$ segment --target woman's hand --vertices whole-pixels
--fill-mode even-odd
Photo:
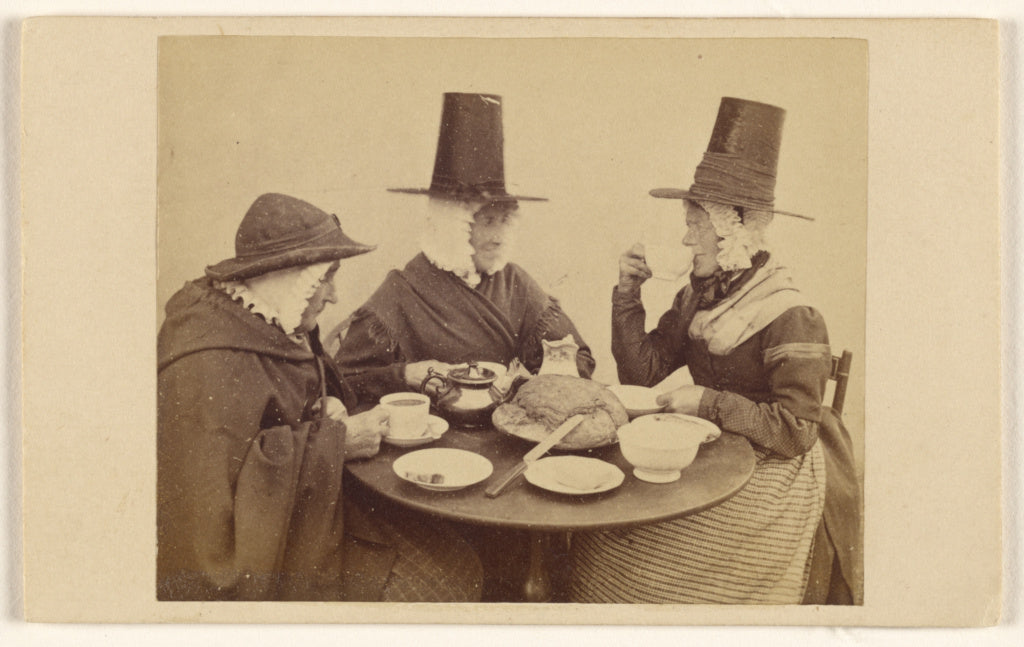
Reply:
[[[317,415],[337,421],[341,421],[347,418],[348,414],[347,410],[341,400],[332,396],[325,396],[317,401],[312,408],[313,414]]]
[[[704,387],[693,385],[685,385],[674,390],[658,395],[656,401],[660,405],[667,405],[666,410],[672,412],[696,416],[698,413],[699,405],[704,392]]]
[[[378,406],[368,411],[347,417],[345,423],[347,428],[345,442],[345,459],[347,460],[372,457],[378,453],[382,436],[387,429],[389,415],[382,407]]]
[[[652,272],[644,260],[644,246],[640,243],[635,243],[632,247],[621,255],[619,259],[619,275],[618,290],[624,292],[635,291],[648,279],[652,276]]]
[[[443,374],[454,368],[454,365],[434,360],[426,360],[418,362],[405,364],[404,379],[407,385],[415,391],[419,392],[422,383],[428,376],[428,370],[430,369]]]

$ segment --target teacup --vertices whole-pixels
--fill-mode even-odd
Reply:
[[[672,245],[660,244],[644,244],[645,261],[652,272],[653,278],[657,279],[675,281],[689,272],[692,261],[692,254],[689,248],[679,244]]]
[[[399,438],[415,438],[424,435],[428,430],[430,398],[423,394],[412,392],[397,392],[380,397],[380,405],[389,413],[389,425],[388,436]]]

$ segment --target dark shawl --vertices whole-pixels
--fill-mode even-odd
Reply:
[[[157,517],[158,542],[157,591],[160,600],[378,600],[396,554],[359,508],[342,499],[345,424],[315,418],[310,408],[321,395],[321,371],[314,352],[291,341],[284,333],[200,279],[188,284],[170,299],[158,342]],[[327,359],[324,365],[327,392],[353,407],[355,401]],[[311,348],[320,351],[315,332],[310,336]]]
[[[542,340],[559,340],[571,334],[580,348],[577,354],[577,368],[584,377],[591,376],[595,364],[587,346],[556,300],[550,296],[518,265],[511,264],[492,275],[486,275],[475,289],[450,272],[437,268],[421,253],[412,259],[402,271],[391,271],[377,290],[355,314],[335,359],[349,381],[360,394],[375,390],[365,383],[384,366],[396,377],[390,390],[406,388],[397,378],[401,371],[393,371],[394,365],[431,359],[449,363],[461,363],[472,360],[496,362],[507,365],[516,357],[533,373],[539,369],[543,359]]]

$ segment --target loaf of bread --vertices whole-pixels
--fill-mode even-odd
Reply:
[[[499,406],[492,415],[492,421],[499,430],[538,443],[572,415],[584,414],[587,418],[554,447],[561,449],[582,449],[607,445],[616,441],[616,430],[629,421],[626,410],[616,396],[600,384],[587,379],[564,375],[547,374],[535,376],[521,386],[512,400]]]

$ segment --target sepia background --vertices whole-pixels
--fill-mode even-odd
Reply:
[[[186,281],[201,275],[205,266],[234,255],[234,233],[249,204],[263,192],[280,192],[300,197],[338,215],[345,230],[357,240],[378,245],[376,252],[343,262],[336,281],[340,301],[321,316],[321,330],[329,331],[369,296],[390,268],[401,268],[416,252],[426,197],[386,192],[387,187],[426,187],[430,183],[444,91],[502,94],[507,187],[511,193],[549,198],[548,202],[522,202],[519,244],[514,258],[562,303],[598,360],[594,380],[617,382],[610,346],[610,295],[618,274],[617,256],[635,241],[680,243],[685,232],[682,201],[651,198],[649,188],[688,187],[709,140],[721,97],[732,96],[778,105],[786,110],[776,192],[777,208],[815,217],[814,223],[779,215],[767,233],[774,255],[793,270],[797,283],[826,318],[835,350],[852,349],[855,360],[845,417],[859,447],[863,436],[864,319],[867,206],[867,41],[850,39],[475,39],[166,37],[159,43],[158,307]],[[650,280],[643,291],[652,327],[682,284]]]

